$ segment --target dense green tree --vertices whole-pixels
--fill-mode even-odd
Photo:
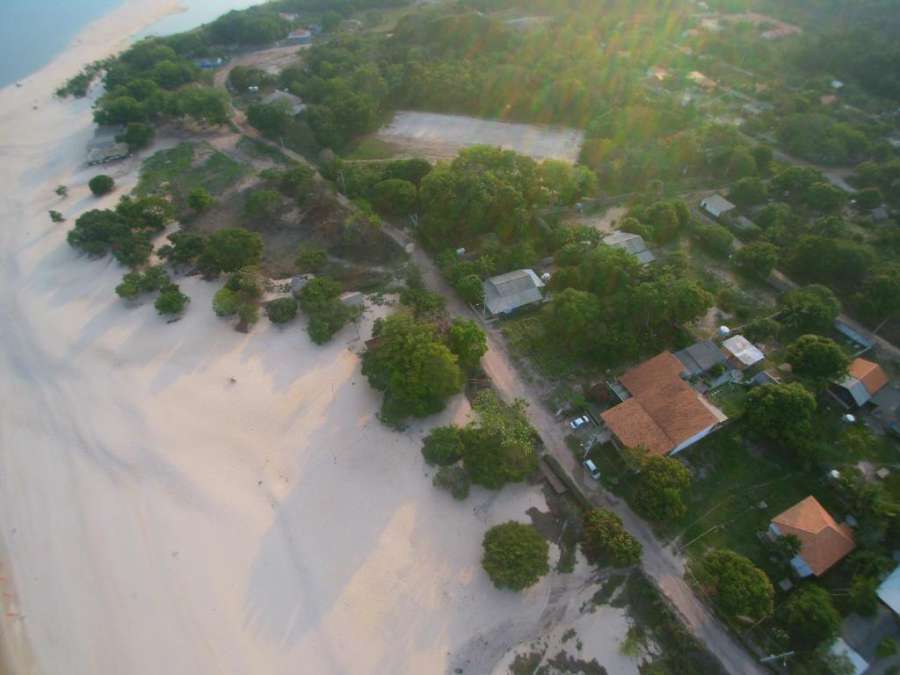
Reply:
[[[767,146],[761,145],[753,147],[752,154],[756,165],[757,173],[764,176],[769,174],[774,156],[772,149]]]
[[[216,275],[223,272],[234,272],[244,267],[257,265],[261,258],[263,245],[261,236],[257,233],[251,232],[242,228],[224,228],[215,232],[208,237],[205,248],[198,261],[198,265],[206,275]]]
[[[602,317],[602,306],[598,297],[591,293],[570,288],[554,295],[544,312],[548,328],[576,353],[587,354],[595,345],[595,334]]]
[[[161,257],[174,265],[186,265],[194,263],[205,252],[206,242],[206,237],[201,234],[189,231],[177,231],[168,236],[169,243],[161,247],[158,252]]]
[[[231,88],[238,92],[244,92],[252,86],[260,88],[266,87],[272,83],[272,77],[264,71],[258,68],[247,66],[237,65],[228,73],[228,83]]]
[[[292,297],[284,297],[273,300],[266,304],[265,308],[267,316],[273,323],[282,324],[292,321],[296,317],[298,310],[298,303],[296,299]]]
[[[811,423],[816,407],[816,401],[812,394],[797,382],[788,384],[767,384],[751,389],[746,401],[745,416],[750,427],[761,435],[785,447],[804,445],[812,431]]]
[[[95,196],[102,196],[112,191],[115,184],[114,179],[107,175],[101,174],[91,178],[88,184],[91,191]]]
[[[485,334],[477,324],[471,320],[455,318],[447,331],[447,343],[451,351],[457,356],[460,367],[466,370],[471,370],[478,367],[482,356],[486,353],[488,348]]]
[[[417,192],[416,187],[413,183],[400,179],[387,179],[374,185],[371,194],[371,201],[374,208],[380,213],[386,216],[395,216],[400,217],[407,216],[415,211],[417,200]]]
[[[767,191],[766,184],[756,177],[746,177],[740,179],[733,184],[729,191],[729,199],[739,206],[746,207],[754,206],[765,202],[767,197]]]
[[[441,426],[433,429],[423,441],[422,452],[425,461],[430,465],[448,466],[456,463],[462,458],[463,444],[461,429],[454,426]]]
[[[856,297],[856,302],[863,317],[875,325],[900,314],[900,265],[883,265],[874,271],[865,281],[860,292]]]
[[[728,229],[723,226],[716,223],[712,223],[696,222],[693,228],[693,233],[702,246],[714,255],[722,258],[726,258],[731,254],[733,247],[734,237]]]
[[[444,409],[447,398],[461,390],[463,377],[455,356],[441,341],[434,326],[397,313],[384,320],[378,327],[373,340],[363,356],[363,373],[374,388],[384,392],[382,416],[390,421],[398,421],[408,416],[424,417]]]
[[[760,279],[768,278],[778,261],[778,247],[768,242],[754,242],[744,246],[736,252],[734,259],[737,267],[747,274]]]
[[[830,640],[838,634],[841,618],[834,606],[829,592],[817,584],[807,583],[794,591],[780,608],[778,614],[779,620],[788,632],[793,644],[799,649],[811,649]]]
[[[713,549],[706,553],[698,563],[692,566],[692,570],[698,579],[715,599],[716,603],[723,612],[732,617],[746,617],[752,620],[758,620],[772,613],[773,607],[774,589],[766,573],[757,567],[747,558],[727,549]]]
[[[484,287],[481,278],[476,274],[469,274],[459,279],[454,285],[455,289],[466,303],[475,306],[481,305],[484,301]]]
[[[856,204],[862,209],[871,210],[876,208],[882,204],[883,198],[881,191],[875,187],[867,187],[856,192],[855,197]]]
[[[358,314],[359,308],[354,309],[346,305],[340,300],[341,290],[340,284],[332,279],[320,276],[309,281],[299,292],[299,300],[300,306],[309,318],[307,329],[310,336],[314,343],[323,344],[331,339],[335,333]]]
[[[135,152],[151,145],[155,136],[155,131],[152,126],[138,122],[131,122],[127,125],[125,133],[116,136],[116,141],[127,143],[131,152]]]
[[[841,311],[840,303],[833,293],[826,287],[817,284],[813,284],[787,292],[781,299],[782,314],[781,319],[785,326],[791,330],[800,333],[815,333],[824,334],[829,332],[834,321]]]
[[[489,529],[484,536],[482,566],[497,588],[519,591],[534,585],[541,577],[549,572],[549,548],[547,543],[533,526],[510,521]]]
[[[866,276],[874,261],[874,255],[867,246],[851,241],[819,236],[803,236],[789,254],[789,265],[794,274],[814,282],[839,285],[843,284],[852,285],[860,283]]]
[[[642,460],[634,491],[634,505],[645,516],[656,521],[668,521],[680,519],[685,514],[684,494],[690,485],[691,479],[689,471],[678,460],[665,456],[649,456]]]
[[[216,201],[204,187],[196,187],[188,195],[187,201],[190,208],[199,213],[200,212],[208,210]]]
[[[260,45],[269,44],[283,38],[288,34],[291,24],[276,13],[265,7],[260,7],[244,11],[233,10],[221,16],[211,23],[205,26],[205,30],[214,43],[229,45]]]
[[[845,205],[848,198],[846,192],[824,181],[814,183],[807,188],[805,192],[804,198],[808,206],[816,210],[828,213],[840,211]]]
[[[171,103],[171,111],[178,116],[187,116],[202,124],[215,125],[225,124],[229,118],[229,102],[225,93],[212,87],[202,87],[192,86],[180,90],[174,94]]]
[[[160,294],[154,304],[157,311],[160,315],[167,316],[177,315],[183,312],[190,300],[188,296],[181,292],[177,284],[171,283],[162,288]]]
[[[849,358],[842,348],[835,342],[829,338],[818,335],[803,335],[788,347],[786,356],[796,374],[812,381],[819,386],[824,386],[827,382],[840,379],[846,372],[849,365]]]
[[[616,567],[624,567],[639,564],[642,553],[642,546],[624,527],[621,520],[617,515],[606,509],[594,508],[584,514],[584,535],[582,543],[582,548],[588,558],[593,561],[601,564],[606,563]]]
[[[535,432],[527,420],[524,402],[518,400],[511,405],[504,403],[492,392],[487,390],[479,393],[473,406],[478,415],[477,421],[469,424],[463,431],[463,463],[473,482],[491,489],[498,489],[506,483],[524,481],[537,467],[537,456],[535,448]]]

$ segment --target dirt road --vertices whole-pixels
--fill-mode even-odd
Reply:
[[[644,551],[642,564],[645,571],[674,606],[688,627],[707,649],[719,659],[727,672],[736,675],[761,675],[767,672],[730,634],[712,614],[683,579],[685,567],[684,559],[657,539],[648,525],[623,502],[604,490],[586,475],[566,446],[563,424],[545,408],[534,388],[526,383],[514,366],[503,339],[495,330],[487,329],[488,349],[481,363],[503,397],[508,400],[519,398],[527,401],[529,418],[546,447],[585,491],[596,505],[612,510],[621,518],[625,526],[642,544]],[[453,315],[475,319],[475,313],[460,300],[444,280],[435,264],[423,250],[416,245],[410,255],[422,272],[423,280],[428,288],[446,297],[448,311]],[[404,248],[412,240],[397,228],[386,224],[384,231]]]

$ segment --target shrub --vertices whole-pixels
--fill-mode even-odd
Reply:
[[[59,223],[65,221],[64,216],[58,211],[54,210],[50,210],[49,213],[50,218],[53,223]]]
[[[624,527],[620,518],[609,510],[595,508],[585,514],[584,519],[584,539],[581,546],[588,558],[595,562],[606,562],[617,567],[624,567],[636,564],[640,562],[642,551],[642,546]]]
[[[101,174],[93,177],[88,184],[91,191],[95,196],[102,196],[110,192],[115,187],[114,179],[110,176]]]
[[[698,222],[694,226],[694,234],[702,246],[712,254],[719,257],[726,258],[730,255],[733,245],[734,237],[728,229],[718,224],[712,223],[707,224]]]
[[[463,446],[461,430],[454,426],[443,426],[433,429],[429,435],[424,438],[422,449],[422,453],[425,460],[429,465],[449,466],[459,461],[462,456],[462,450]]]
[[[417,199],[417,193],[416,186],[411,182],[400,179],[388,179],[374,185],[371,192],[372,205],[378,212],[387,216],[407,216],[415,210]]]
[[[161,315],[177,315],[183,312],[186,306],[189,302],[190,298],[181,292],[177,284],[170,284],[161,290],[161,292],[154,305],[157,311]]]
[[[266,313],[271,322],[278,324],[283,324],[291,321],[296,317],[298,310],[298,301],[292,297],[279,298],[270,302],[266,306]]]
[[[470,490],[470,480],[468,475],[462,467],[454,466],[442,466],[436,473],[433,479],[433,486],[449,491],[456,500],[463,500],[468,497]]]
[[[190,208],[197,212],[201,212],[206,210],[214,204],[215,200],[205,188],[201,187],[197,187],[190,192],[187,199],[188,204]]]
[[[483,542],[483,554],[482,565],[496,587],[518,591],[533,585],[550,570],[548,560],[549,546],[533,526],[511,521],[492,528],[486,533]]]
[[[298,251],[295,261],[297,271],[302,274],[305,273],[318,272],[326,265],[328,258],[326,251],[322,248],[311,246],[301,246]]]

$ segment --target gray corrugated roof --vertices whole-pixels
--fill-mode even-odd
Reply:
[[[705,198],[701,202],[702,207],[713,215],[717,216],[737,208],[730,202],[719,194],[715,194]]]
[[[716,365],[726,362],[726,357],[716,345],[711,340],[706,340],[694,344],[686,348],[675,353],[675,355],[682,363],[692,377],[706,372]]]
[[[485,306],[489,313],[496,315],[509,313],[521,307],[542,301],[542,295],[540,290],[544,285],[534,271],[524,269],[511,272],[491,278],[483,282],[485,297]]]
[[[655,260],[655,256],[648,248],[643,238],[639,235],[622,231],[616,231],[603,238],[603,243],[607,245],[623,249],[635,256],[643,264],[647,264]]]

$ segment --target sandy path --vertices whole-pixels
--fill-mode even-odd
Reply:
[[[110,168],[121,189],[100,201],[90,196],[85,183],[94,172],[80,167],[90,133],[90,100],[57,103],[49,92],[84,62],[99,57],[171,4],[136,0],[82,34],[78,47],[18,88],[0,91],[0,185],[0,401],[0,586],[3,592],[0,622],[10,671],[18,675],[168,675],[316,673],[439,673],[455,662],[493,663],[516,641],[544,630],[547,609],[565,614],[569,598],[550,595],[559,578],[553,575],[522,595],[495,591],[479,567],[481,536],[487,527],[546,506],[540,491],[524,485],[494,494],[479,490],[460,504],[433,489],[417,448],[429,426],[465,416],[468,407],[460,396],[443,415],[397,434],[376,421],[378,398],[360,375],[357,352],[375,314],[370,311],[360,328],[346,327],[327,348],[314,348],[299,324],[281,331],[264,322],[248,336],[233,332],[208,309],[215,286],[192,278],[179,281],[193,301],[183,321],[169,325],[148,306],[127,309],[112,292],[123,271],[111,260],[90,261],[78,257],[63,239],[72,220],[85,209],[110,206],[135,181],[136,160]],[[62,211],[70,222],[52,226],[46,213],[51,207]],[[70,196],[62,201],[52,193],[57,184],[69,185]],[[477,644],[479,635],[491,636],[485,650]],[[620,630],[620,620],[595,629]]]

